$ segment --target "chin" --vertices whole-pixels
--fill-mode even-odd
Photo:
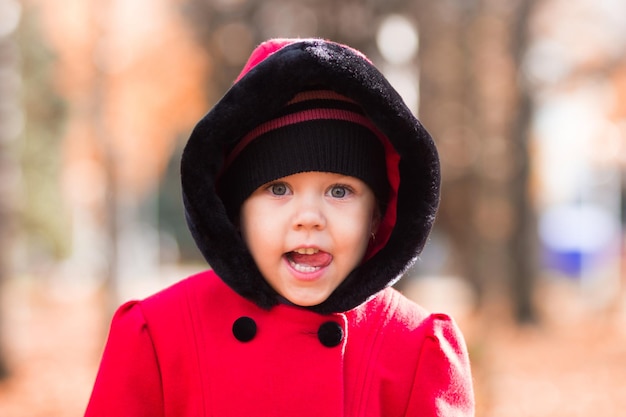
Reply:
[[[304,297],[300,296],[284,296],[287,300],[296,305],[303,307],[311,307],[320,304],[328,298],[328,295],[324,294],[325,295],[313,296],[308,296]]]

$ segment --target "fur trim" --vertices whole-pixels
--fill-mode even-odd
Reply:
[[[278,302],[277,294],[264,280],[234,225],[229,221],[224,206],[216,193],[215,182],[224,162],[224,152],[257,125],[268,119],[303,89],[318,88],[333,90],[358,102],[375,125],[386,135],[399,157],[400,184],[398,189],[396,218],[385,246],[351,273],[326,301],[309,309],[323,314],[350,310],[396,281],[422,250],[434,221],[439,199],[440,176],[438,155],[431,137],[406,106],[399,95],[380,72],[359,52],[342,45],[317,39],[281,41],[280,48],[274,51],[270,43],[262,44],[253,54],[251,61],[233,86],[194,129],[184,151],[181,166],[183,197],[188,225],[199,249],[216,273],[234,290],[263,308],[270,308]]]

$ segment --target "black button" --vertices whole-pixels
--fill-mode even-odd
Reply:
[[[322,324],[318,331],[318,337],[320,341],[324,346],[329,347],[334,347],[340,344],[343,338],[343,329],[338,323],[331,321]]]
[[[248,342],[252,340],[255,336],[257,331],[257,327],[255,321],[249,317],[244,316],[239,318],[233,323],[232,330],[233,334],[238,341],[244,342]]]

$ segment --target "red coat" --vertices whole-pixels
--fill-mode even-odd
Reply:
[[[348,312],[323,315],[301,308],[280,304],[267,311],[245,299],[226,286],[213,272],[205,272],[189,278],[144,300],[126,303],[116,312],[86,417],[124,417],[279,416],[315,417],[400,416],[473,416],[473,392],[467,352],[460,332],[448,316],[440,314],[431,315],[393,289],[385,289],[369,301]],[[318,336],[320,326],[330,321],[330,335]],[[239,330],[234,323],[241,317],[252,319]]]
[[[193,130],[181,159],[181,176],[185,216],[197,246],[215,272],[198,274],[146,299],[122,306],[115,316],[86,417],[250,417],[420,416],[468,417],[473,415],[472,383],[467,353],[461,334],[448,315],[431,315],[389,287],[413,263],[425,244],[438,207],[440,178],[439,161],[434,141],[384,77],[359,51],[321,39],[268,41],[256,48],[238,80]],[[226,156],[250,130],[279,114],[298,92],[323,89],[333,91],[355,102],[379,133],[385,151],[389,197],[375,238],[364,259],[321,304],[304,308],[286,305],[258,269],[233,219],[238,211],[217,191]]]

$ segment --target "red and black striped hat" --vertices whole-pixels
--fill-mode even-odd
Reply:
[[[365,115],[361,107],[353,100],[330,90],[309,90],[298,94],[272,118],[250,130],[228,153],[218,184],[218,194],[221,195],[230,217],[236,220],[241,205],[245,199],[261,185],[292,174],[313,171],[329,172],[356,177],[364,182],[373,190],[383,214],[389,191],[385,161],[384,136]]]

